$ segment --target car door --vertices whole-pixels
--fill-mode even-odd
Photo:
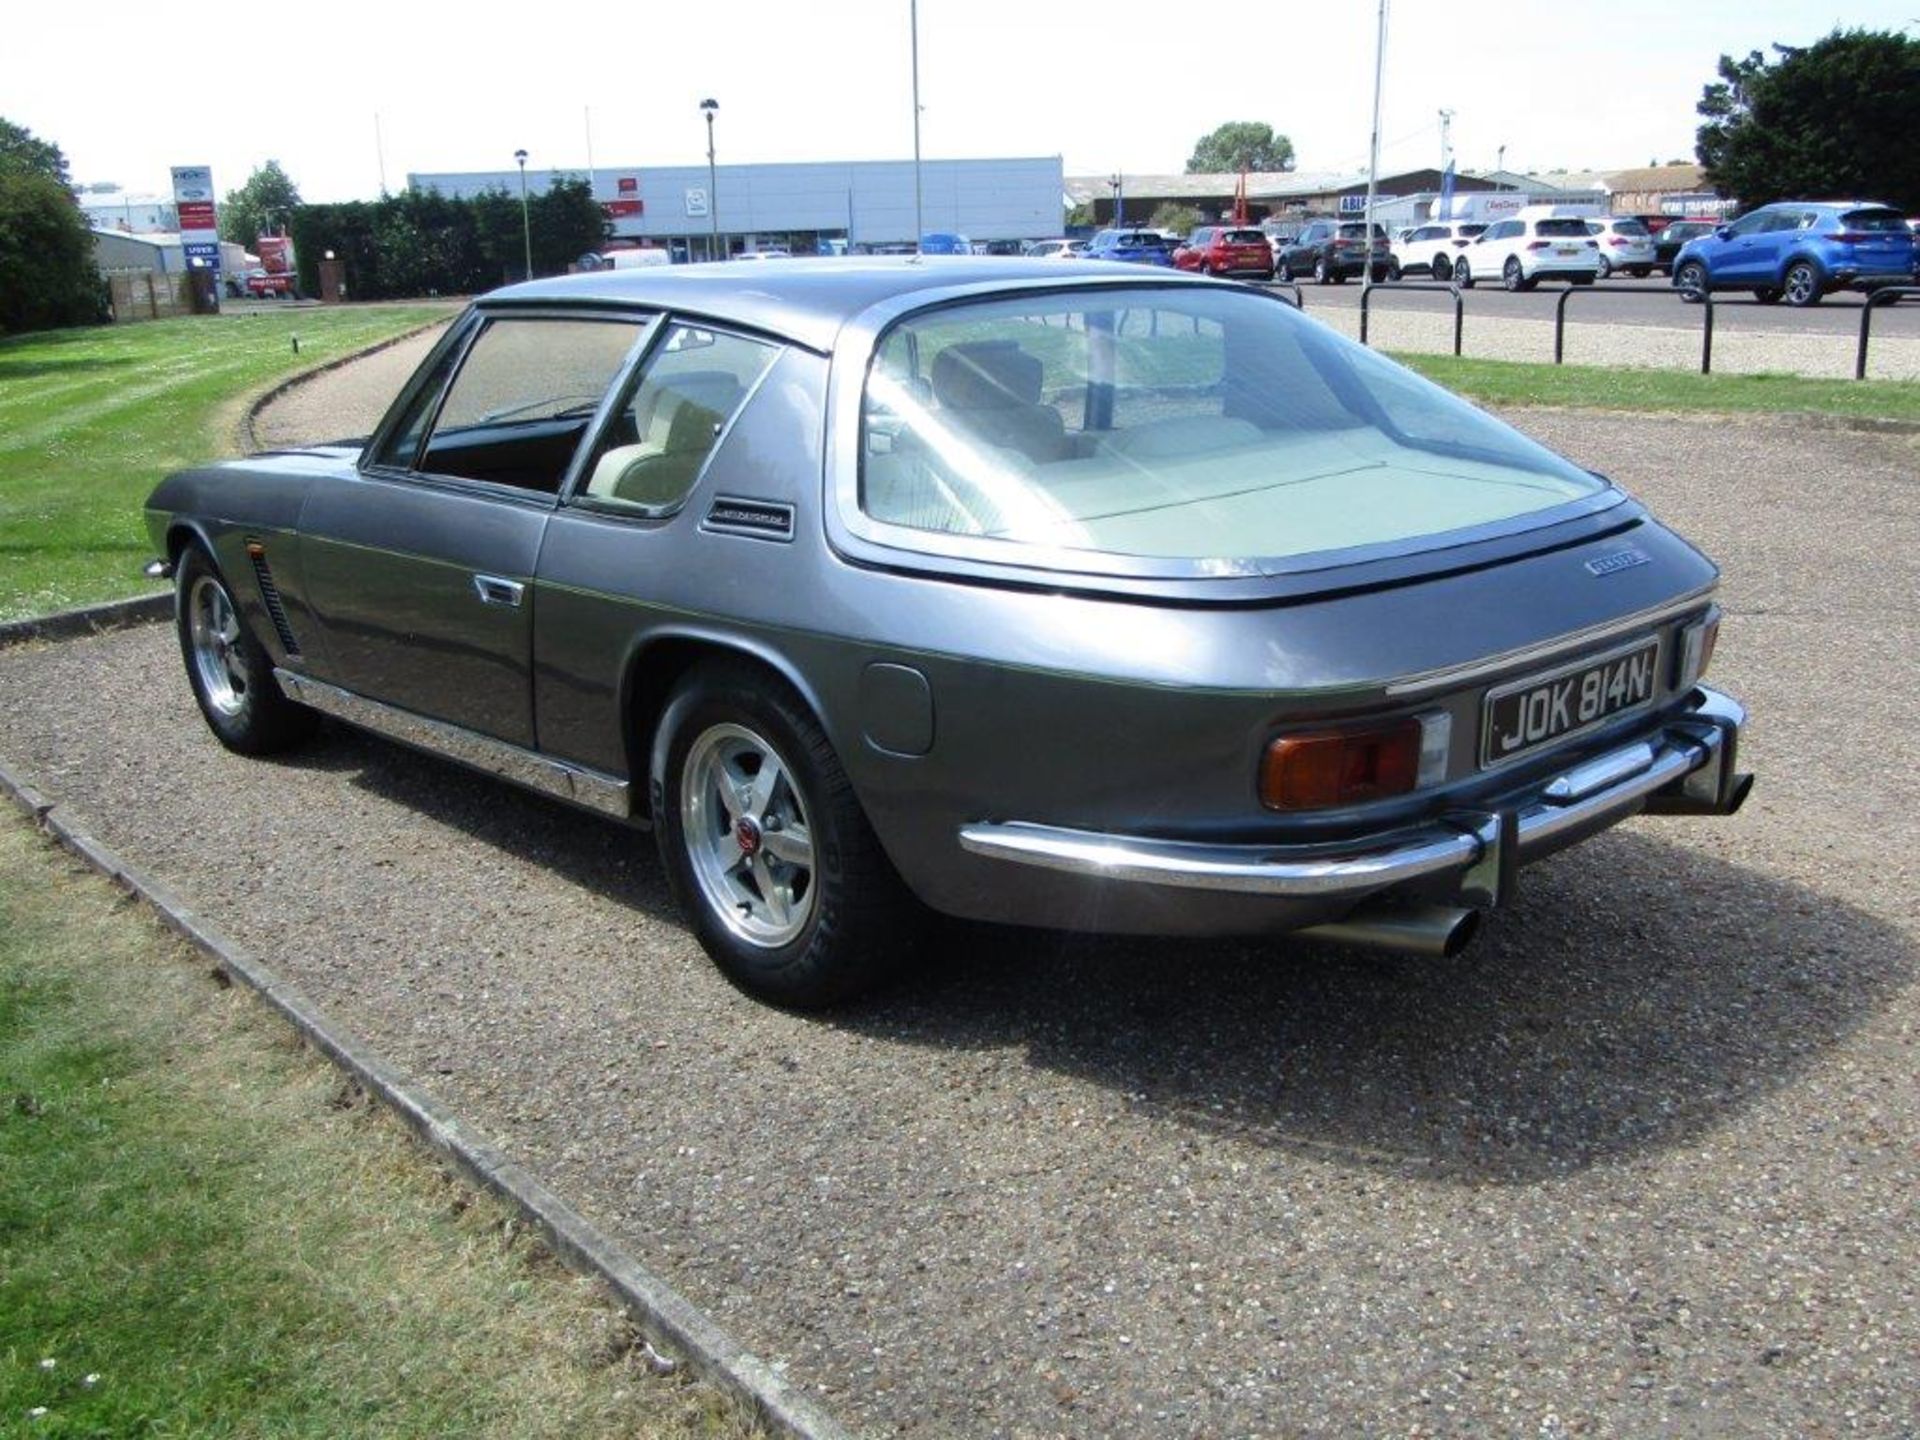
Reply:
[[[300,552],[309,601],[325,636],[330,682],[352,692],[529,748],[536,743],[531,687],[532,587],[540,546],[561,489],[617,376],[647,331],[647,319],[503,311],[478,315],[460,345],[449,347],[411,389],[364,455],[354,476],[311,488],[300,521]]]
[[[1742,217],[1730,227],[1727,237],[1709,247],[1710,277],[1715,285],[1743,285],[1768,283],[1774,278],[1771,257],[1778,248],[1763,243],[1763,237],[1780,218],[1780,212],[1771,207],[1762,207]],[[1778,239],[1787,238],[1774,231]]]

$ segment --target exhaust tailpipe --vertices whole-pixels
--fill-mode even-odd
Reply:
[[[1381,906],[1364,906],[1342,920],[1301,929],[1293,933],[1304,938],[1430,958],[1451,958],[1462,952],[1478,933],[1481,912],[1472,909],[1435,905],[1412,907]]]

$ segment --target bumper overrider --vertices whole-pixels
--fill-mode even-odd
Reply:
[[[1213,844],[1099,833],[1014,821],[965,825],[958,836],[964,849],[974,854],[1095,880],[1313,904],[1335,919],[1303,926],[1300,933],[1380,948],[1429,954],[1455,954],[1473,935],[1480,911],[1511,900],[1517,869],[1636,814],[1732,815],[1746,799],[1754,777],[1735,768],[1746,710],[1730,696],[1700,685],[1688,705],[1654,731],[1535,783],[1497,808],[1456,812],[1418,826],[1311,845]],[[1384,904],[1403,898],[1433,902],[1438,895],[1446,903]]]

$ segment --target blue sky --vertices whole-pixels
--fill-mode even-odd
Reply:
[[[711,4],[413,7],[402,2],[155,10],[114,0],[91,6],[29,6],[11,20],[0,113],[64,147],[78,179],[164,189],[169,164],[210,163],[224,192],[267,158],[278,158],[311,201],[372,196],[413,170],[511,169],[514,149],[527,148],[532,166],[586,168],[589,146],[598,168],[704,161],[703,97],[720,100],[715,136],[721,162],[904,157],[911,151],[908,0],[724,0]],[[1227,7],[1006,0],[919,0],[923,153],[930,157],[1061,154],[1069,174],[1180,170],[1195,139],[1226,119],[1262,120],[1294,139],[1301,169],[1363,168],[1370,126],[1376,5],[1369,0],[1314,7],[1248,3],[1249,25],[1230,31],[1215,19]],[[1839,25],[1920,33],[1920,0],[1855,0],[1846,13],[1800,0],[1516,0],[1501,6],[1401,0],[1389,10],[1382,165],[1387,171],[1440,162],[1439,109],[1453,110],[1453,145],[1462,168],[1490,168],[1503,144],[1509,169],[1618,168],[1692,156],[1695,105],[1721,54],[1815,40]]]

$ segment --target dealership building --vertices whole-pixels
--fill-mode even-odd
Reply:
[[[680,259],[782,246],[796,253],[913,245],[916,235],[916,165],[910,160],[733,165],[707,166],[598,166],[593,170],[527,170],[528,191],[541,192],[556,180],[586,179],[609,217],[616,241],[667,247]],[[922,161],[919,168],[920,233],[957,233],[977,242],[1059,236],[1063,220],[1063,167],[1060,157]],[[456,199],[495,189],[518,195],[520,171],[409,173],[408,184]]]

